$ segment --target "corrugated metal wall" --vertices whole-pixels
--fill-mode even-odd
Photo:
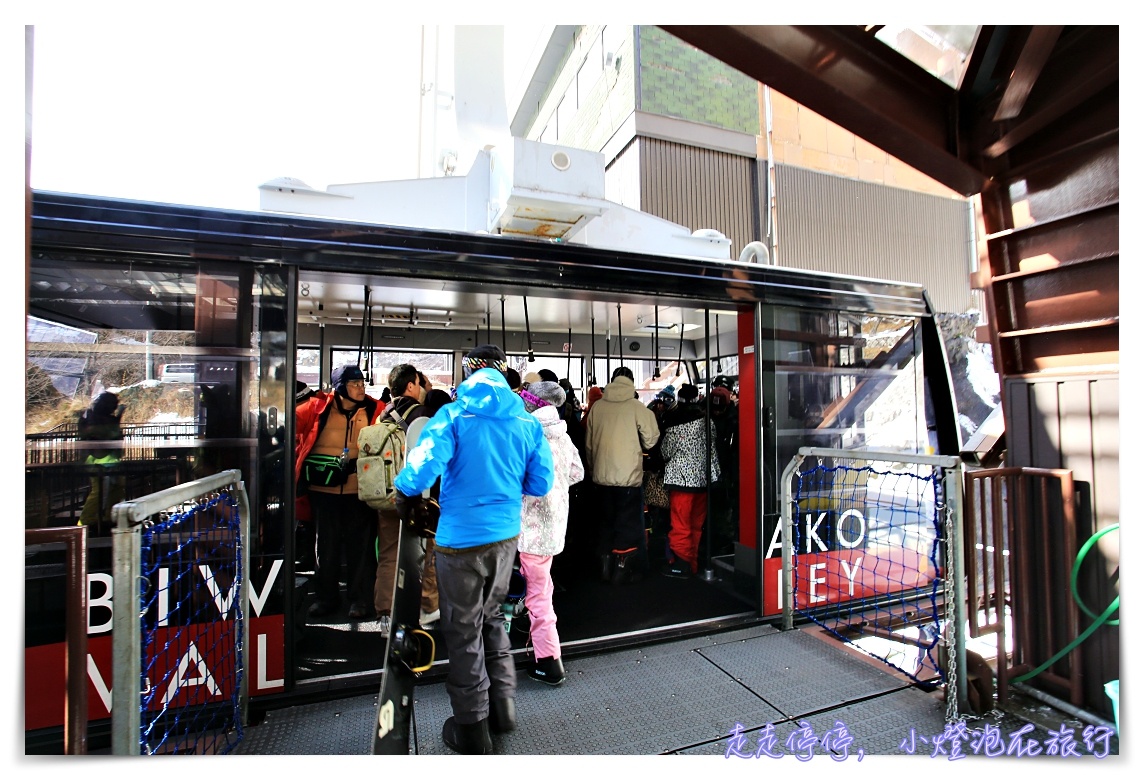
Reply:
[[[1014,422],[1007,434],[1007,466],[1072,469],[1075,479],[1091,483],[1093,490],[1092,510],[1102,526],[1119,522],[1119,377],[1114,375],[1094,375],[1076,378],[1008,379],[1005,383],[1005,404]]]
[[[751,158],[650,138],[639,138],[641,210],[695,230],[705,228],[717,229],[731,240],[731,257],[737,259],[743,247],[758,237],[758,210],[756,161]]]
[[[1010,378],[1004,382],[1004,403],[1007,421],[1007,466],[1070,469],[1080,492],[1079,547],[1095,532],[1120,522],[1119,403],[1119,377],[1112,375],[1096,375],[1076,377]],[[1098,616],[1117,595],[1121,546],[1118,532],[1103,535],[1083,561],[1077,587],[1086,606]],[[1106,709],[1102,683],[1118,677],[1120,666],[1119,629],[1108,625],[1090,636],[1083,646],[1085,675],[1083,683],[1089,707],[1098,712]],[[1039,518],[1045,534],[1059,533],[1059,529],[1048,527],[1048,518]],[[1091,621],[1083,617],[1082,626],[1087,627]],[[1068,572],[1056,571],[1054,575],[1069,576]]]
[[[973,306],[969,281],[974,250],[971,227],[971,204],[967,201],[922,194],[898,188],[839,177],[789,165],[777,164],[775,191],[776,258],[779,265],[835,273],[919,283],[925,287],[938,311],[963,312]]]

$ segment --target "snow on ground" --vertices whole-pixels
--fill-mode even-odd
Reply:
[[[975,392],[990,406],[997,406],[1000,390],[999,378],[991,359],[984,349],[978,349],[967,352],[968,379]]]

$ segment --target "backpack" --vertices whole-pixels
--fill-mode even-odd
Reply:
[[[404,466],[407,422],[409,416],[420,404],[412,404],[402,416],[393,409],[374,423],[360,430],[357,443],[358,453],[356,468],[359,499],[374,509],[396,511],[394,479]]]

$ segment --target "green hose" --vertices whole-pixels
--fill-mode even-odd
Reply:
[[[1119,621],[1108,618],[1119,609],[1119,595],[1116,596],[1102,614],[1098,615],[1089,610],[1082,600],[1077,589],[1077,580],[1082,562],[1094,544],[1104,535],[1119,528],[1120,524],[1116,523],[1094,534],[1080,549],[1073,567],[1071,577],[1071,588],[1074,599],[1082,611],[1088,616],[1096,620],[1067,646],[1037,668],[1012,680],[1016,683],[1023,682],[1043,672],[1088,638],[1096,629],[1103,625],[1119,625]]]

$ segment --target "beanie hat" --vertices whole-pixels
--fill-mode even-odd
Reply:
[[[558,408],[564,404],[566,397],[565,392],[556,381],[538,381],[529,386],[528,390],[533,395],[550,405]]]
[[[439,388],[435,388],[426,395],[425,407],[429,410],[431,414],[435,414],[438,409],[454,400],[451,396],[449,392]]]
[[[679,389],[677,395],[680,401],[689,403],[695,401],[699,395],[699,391],[696,385],[688,383],[684,383]]]
[[[727,408],[731,405],[732,398],[731,393],[725,386],[717,386],[712,389],[710,396],[710,403],[713,410],[723,410]]]
[[[598,386],[594,386],[589,389],[587,397],[589,405],[603,397],[603,390]]]
[[[527,386],[533,383],[541,381],[540,375],[536,372],[530,372],[525,374],[523,378],[523,383]]]
[[[673,405],[676,401],[676,391],[674,386],[669,384],[660,390],[656,397]]]
[[[506,367],[506,369],[502,372],[511,389],[515,392],[519,392],[522,388],[522,381],[518,372],[513,367]]]
[[[296,385],[295,400],[296,404],[304,402],[305,400],[314,395],[314,393],[307,383],[301,380],[296,380]]]
[[[541,381],[550,381],[559,383],[559,379],[555,372],[549,369],[541,369],[538,373]]]
[[[574,408],[579,408],[579,402],[574,389],[570,381],[566,378],[560,379],[558,383],[565,392],[566,401],[571,403]]]
[[[519,393],[524,404],[525,410],[530,414],[539,408],[550,405],[546,402],[526,389],[521,389]]]
[[[508,369],[507,358],[502,349],[492,344],[477,345],[466,355],[462,362],[464,378],[467,379],[473,372],[483,368],[494,368],[504,375]]]
[[[346,384],[351,381],[364,381],[364,375],[360,368],[355,364],[347,364],[334,369],[331,375],[331,382],[336,394],[346,397]]]

